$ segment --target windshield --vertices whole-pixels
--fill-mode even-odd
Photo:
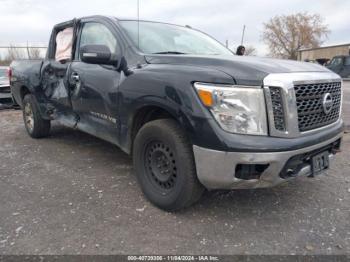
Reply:
[[[133,42],[136,47],[139,43],[139,48],[143,53],[150,54],[185,54],[208,55],[233,55],[232,53],[217,41],[203,33],[189,28],[162,23],[139,21],[139,41],[138,41],[138,21],[120,21],[121,25]]]

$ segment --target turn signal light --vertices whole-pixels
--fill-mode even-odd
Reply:
[[[210,91],[204,90],[199,89],[198,92],[198,94],[202,102],[205,106],[209,107],[213,106],[213,100],[212,93]]]

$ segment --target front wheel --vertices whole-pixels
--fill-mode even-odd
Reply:
[[[47,120],[43,119],[39,111],[38,106],[35,99],[32,94],[26,94],[23,100],[23,118],[25,126],[26,129],[29,135],[33,138],[41,138],[46,137],[49,135],[50,129],[50,120]]]
[[[197,177],[192,147],[187,138],[185,133],[175,121],[170,119],[162,119],[150,122],[144,125],[138,133],[134,141],[133,154],[134,167],[136,171],[136,175],[143,192],[148,199],[155,205],[167,211],[174,211],[189,206],[198,200],[201,196],[204,190]]]

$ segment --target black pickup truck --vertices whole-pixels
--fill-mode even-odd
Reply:
[[[36,138],[48,137],[52,120],[111,142],[133,157],[135,173],[143,192],[152,203],[165,210],[176,210],[190,205],[199,199],[205,189],[248,189],[274,186],[299,176],[313,177],[329,167],[329,162],[340,149],[343,127],[341,116],[342,82],[338,75],[319,65],[292,61],[252,57],[239,57],[209,36],[192,28],[163,23],[145,21],[119,20],[113,17],[93,16],[65,22],[54,26],[45,60],[14,61],[11,65],[11,89],[16,100],[22,108],[25,127],[31,137]],[[68,58],[57,62],[58,35],[70,28],[72,43]]]

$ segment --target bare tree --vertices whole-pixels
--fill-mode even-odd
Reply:
[[[11,63],[10,62],[7,58],[0,54],[0,66],[7,66]]]
[[[264,31],[262,36],[264,41],[269,47],[271,56],[292,59],[297,59],[297,51],[302,48],[308,48],[319,47],[330,32],[327,25],[323,24],[323,19],[319,14],[297,13],[298,14],[277,16],[270,19],[268,23],[264,23]]]
[[[21,49],[17,48],[13,46],[10,46],[8,49],[8,54],[7,52],[6,60],[11,61],[18,59],[22,59],[26,57],[25,56]]]
[[[245,49],[245,55],[250,56],[255,56],[257,55],[257,51],[255,47],[253,46],[246,46]]]
[[[38,59],[42,58],[41,52],[40,48],[33,47],[29,47],[28,50],[28,54],[30,59]]]

